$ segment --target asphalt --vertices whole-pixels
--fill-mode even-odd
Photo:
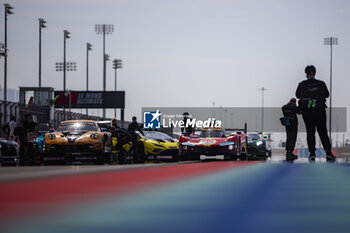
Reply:
[[[285,162],[283,153],[276,154],[266,162],[249,161],[245,162],[211,162],[114,166],[64,166],[0,168],[0,177],[5,177],[0,182],[0,232],[146,232],[270,232],[350,232],[350,200],[350,166],[346,160],[340,159],[335,163],[327,163],[321,150],[315,163],[308,163],[306,151],[299,151],[299,159],[293,163]]]

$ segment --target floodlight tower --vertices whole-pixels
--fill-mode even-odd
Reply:
[[[324,39],[324,45],[329,45],[330,47],[330,99],[329,116],[329,137],[332,143],[332,71],[333,49],[333,45],[338,45],[338,38],[334,37],[327,37],[325,38]]]
[[[117,91],[117,69],[121,69],[122,67],[122,60],[120,59],[114,59],[113,62],[113,68],[115,71],[115,81],[114,90]],[[116,109],[114,109],[114,116],[116,119]]]
[[[67,67],[66,60],[66,39],[69,39],[70,38],[70,34],[68,30],[64,30],[64,48],[63,55],[64,53],[63,60],[63,90],[65,93],[66,89],[66,73],[67,69],[66,65]]]
[[[7,21],[8,15],[13,14],[15,14],[12,12],[13,8],[13,7],[8,4],[4,4],[5,8],[5,14],[4,37],[4,120],[6,123],[7,117],[7,54],[8,49],[7,44]]]
[[[86,91],[90,90],[89,89],[89,51],[93,50],[92,49],[92,45],[90,43],[86,43]],[[88,115],[88,108],[86,108],[86,115]]]
[[[263,87],[259,89],[258,90],[262,92],[262,100],[261,115],[261,134],[263,133],[264,127],[264,93],[267,89]]]
[[[41,40],[42,28],[46,28],[46,23],[47,23],[44,19],[40,18],[39,21],[39,86],[38,84],[39,89],[40,89],[42,85],[41,68]]]
[[[103,36],[103,91],[106,91],[106,61],[105,44],[105,36],[108,35],[112,34],[112,33],[114,30],[114,25],[110,24],[96,24],[95,27],[95,32],[98,34],[102,34]],[[103,118],[105,118],[105,109],[103,109]]]

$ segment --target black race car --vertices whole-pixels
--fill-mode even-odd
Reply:
[[[271,157],[271,148],[267,143],[266,139],[261,136],[260,134],[256,133],[248,133],[248,158],[255,159],[253,158],[260,159],[266,159],[267,157]]]
[[[19,146],[17,142],[11,140],[3,139],[5,138],[0,138],[0,163],[2,166],[7,165],[16,165],[18,166],[20,161],[19,152]]]

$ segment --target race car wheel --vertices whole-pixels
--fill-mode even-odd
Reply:
[[[118,150],[117,159],[118,164],[126,164],[127,162],[127,157],[129,156],[128,153],[127,154],[124,150],[120,150],[119,152]]]
[[[137,142],[136,147],[135,147],[133,152],[134,154],[134,163],[144,163],[146,161],[146,157],[144,151],[144,146],[142,142]]]
[[[96,163],[98,165],[104,165],[106,161],[105,154],[101,154],[98,159]]]
[[[238,159],[239,158],[236,154],[232,154],[230,157],[230,160],[234,161]]]
[[[172,160],[173,162],[177,162],[180,161],[180,155],[178,152],[177,154],[173,154],[173,159]]]
[[[107,153],[106,154],[106,163],[111,165],[115,165],[116,163],[116,154],[111,152]]]
[[[179,160],[182,161],[188,161],[189,160],[188,157],[189,156],[187,156],[183,153],[180,152],[179,155]]]
[[[247,160],[247,151],[246,147],[243,147],[241,152],[239,156],[239,157],[241,161],[243,160]]]
[[[102,150],[98,153],[97,162],[98,165],[104,165],[107,160],[108,157],[105,151],[105,143],[103,140],[102,146]]]

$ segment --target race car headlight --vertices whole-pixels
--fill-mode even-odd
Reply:
[[[48,139],[52,140],[55,139],[56,135],[54,134],[49,134],[48,137]]]
[[[90,136],[90,138],[95,139],[99,138],[98,137],[98,133],[92,133]]]
[[[262,145],[262,142],[260,141],[255,144],[258,146]]]
[[[234,149],[234,145],[232,144],[233,145],[229,145],[228,148],[229,150],[233,150]]]

